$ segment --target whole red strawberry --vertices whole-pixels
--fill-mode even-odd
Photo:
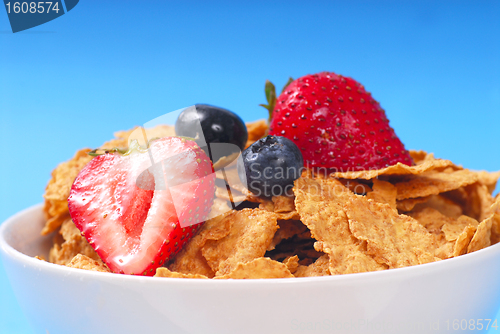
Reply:
[[[266,93],[269,103],[266,107],[273,111],[268,134],[288,137],[301,149],[306,167],[323,167],[346,171],[365,169],[379,169],[399,162],[411,166],[412,160],[408,152],[391,127],[383,109],[357,81],[331,72],[322,72],[317,74],[304,76],[290,83],[274,103],[271,83],[266,83]]]
[[[215,176],[210,160],[194,141],[176,137],[166,137],[151,142],[148,150],[141,149],[136,142],[126,154],[108,153],[96,157],[87,164],[74,181],[68,200],[69,211],[75,224],[112,272],[141,275],[154,275],[157,268],[170,259],[196,231],[207,217],[213,202],[215,187]]]

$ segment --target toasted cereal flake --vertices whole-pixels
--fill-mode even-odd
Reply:
[[[435,239],[436,245],[435,256],[441,259],[446,259],[453,256],[454,245],[454,241],[456,238],[452,240],[448,240],[447,236],[443,230],[443,226],[447,224],[451,226],[456,223],[456,219],[444,215],[436,209],[429,207],[424,208],[408,213],[411,217],[415,219],[431,233]],[[461,226],[460,234],[465,226]],[[450,234],[448,238],[451,238]]]
[[[299,260],[299,265],[302,266],[308,266],[314,263],[316,261],[310,258],[304,258],[306,259]]]
[[[177,278],[183,278],[204,279],[208,279],[208,277],[200,274],[186,274],[177,272],[173,272],[168,269],[164,267],[159,267],[158,269],[157,267],[154,277],[158,277]]]
[[[444,234],[442,234],[436,237],[436,241],[437,247],[435,251],[435,256],[440,259],[442,260],[450,258],[454,256],[454,252],[456,241],[454,242],[450,242],[445,239]]]
[[[435,159],[433,153],[428,153],[424,151],[420,150],[421,151],[411,150],[409,152],[415,164],[420,164],[426,160],[433,160]]]
[[[436,256],[443,259],[461,255],[465,253],[468,245],[479,223],[473,218],[466,216],[461,216],[457,218],[449,217],[444,215],[436,209],[429,207],[427,207],[408,214],[414,218],[430,232],[435,236],[437,245]]]
[[[56,230],[60,227],[63,222],[67,220],[70,216],[69,211],[64,211],[62,212],[57,214],[47,219],[43,228],[41,232],[42,235],[46,235]],[[44,209],[51,205],[50,203],[55,201],[46,201],[45,204]],[[47,210],[44,210],[45,215],[46,214]]]
[[[481,171],[475,171],[478,177],[478,182],[481,184],[486,186],[490,194],[492,194],[496,187],[497,182],[500,177],[500,171],[493,172]]]
[[[431,196],[427,197],[415,198],[410,199],[398,200],[396,204],[398,211],[403,212],[407,212],[412,211],[417,204],[424,203],[428,201],[430,197]]]
[[[274,203],[272,201],[266,200],[259,204],[259,209],[271,212],[274,212]]]
[[[214,277],[215,273],[210,267],[202,254],[201,250],[207,240],[218,240],[223,238],[229,234],[231,228],[232,222],[230,219],[224,219],[234,211],[231,211],[224,214],[208,220],[204,223],[198,233],[194,235],[192,239],[188,241],[174,258],[168,267],[172,272],[176,272],[180,274],[199,274],[210,278]]]
[[[259,208],[267,211],[275,213],[279,220],[296,220],[300,219],[298,214],[295,209],[294,200],[294,196],[273,196],[271,200],[269,200],[264,198],[260,198],[259,202],[260,202]]]
[[[416,175],[431,171],[431,170],[449,167],[459,168],[454,165],[450,160],[437,159],[436,160],[432,154],[429,154],[420,160],[415,161],[415,166],[410,166],[400,163],[382,169],[374,170],[362,170],[356,171],[336,172],[329,175],[333,177],[349,179],[364,179],[366,180],[373,179],[381,175]]]
[[[71,219],[68,219],[62,223],[59,233],[62,236],[63,242],[55,242],[49,253],[49,262],[62,265],[66,265],[78,254],[84,255],[96,261],[101,261],[98,255],[87,241],[82,235]]]
[[[409,198],[414,198],[423,197],[431,195],[436,195],[440,193],[450,191],[477,182],[477,175],[469,170],[459,170],[448,173],[442,173],[433,171],[415,175],[407,176],[405,181],[397,183],[395,185],[397,189],[397,199],[401,200]]]
[[[229,205],[227,200],[224,200],[216,197],[214,200],[211,210],[207,218],[207,219],[211,219],[224,214],[232,210]]]
[[[231,272],[240,262],[245,263],[251,261],[256,258],[262,257],[271,243],[274,235],[278,227],[276,214],[258,209],[244,209],[240,211],[234,211],[223,219],[229,221],[231,226],[229,233],[225,237],[215,240],[207,240],[202,249],[202,253],[208,264],[217,276],[225,275]]]
[[[278,224],[279,228],[274,235],[273,239],[271,243],[267,249],[269,251],[275,249],[276,245],[280,243],[282,240],[291,238],[296,235],[298,235],[306,231],[307,231],[307,227],[303,223],[298,220],[278,220]]]
[[[59,233],[62,235],[63,239],[67,241],[73,239],[71,238],[75,238],[82,237],[81,232],[76,226],[71,219],[67,219],[61,226]]]
[[[296,220],[301,219],[293,204],[293,208],[291,208],[289,201],[290,199],[294,200],[291,197],[279,196],[277,200],[277,205],[272,201],[264,199],[261,199],[259,209],[265,210],[270,212],[274,212],[279,220]],[[281,197],[286,198],[286,200],[281,198]],[[275,211],[278,210],[279,212]]]
[[[496,218],[495,215],[493,215],[483,221],[479,224],[475,233],[467,249],[467,253],[469,253],[482,249],[491,245],[491,231],[493,223]]]
[[[279,213],[283,213],[295,211],[295,206],[294,202],[295,198],[292,196],[272,196],[272,201],[274,205],[274,212]]]
[[[299,265],[299,259],[297,255],[292,255],[294,256],[287,257],[283,262],[291,273],[293,274],[298,269]]]
[[[225,187],[218,187],[217,185],[216,189],[215,194],[217,198],[235,203],[240,203],[246,200],[247,200],[247,195],[245,195],[234,189],[233,188],[229,193]]]
[[[467,225],[464,230],[458,237],[454,245],[453,253],[453,257],[459,256],[467,253],[467,249],[477,229],[477,226]]]
[[[306,266],[302,265],[299,266],[294,273],[294,277],[306,277],[323,276],[327,276],[331,275],[329,268],[329,257],[326,253],[320,257],[312,264]]]
[[[344,206],[347,215],[349,220],[349,227],[355,237],[359,239],[367,242],[367,252],[371,255],[378,261],[387,265],[391,268],[397,268],[436,261],[435,253],[436,243],[434,237],[421,225],[414,219],[408,216],[403,215],[399,215],[387,205],[372,201],[360,196],[350,198]]]
[[[282,220],[299,220],[300,218],[300,217],[297,211],[293,211],[291,212],[279,213],[275,213],[277,219]]]
[[[340,182],[347,188],[352,192],[359,195],[365,195],[371,192],[372,188],[367,184],[359,181],[360,180],[348,179],[339,179],[339,183]],[[324,178],[322,175],[320,178]],[[367,182],[367,181],[362,180],[362,181]]]
[[[469,215],[475,217],[480,221],[482,221],[489,217],[493,214],[492,205],[496,202],[489,191],[487,186],[483,184],[478,183],[465,188],[468,193],[468,200],[466,204],[465,212]]]
[[[75,156],[71,159],[58,165],[52,173],[52,178],[47,185],[44,197],[47,200],[53,200],[64,201],[68,198],[71,186],[78,173],[92,158],[92,157],[87,154],[91,149],[83,149],[76,152]]]
[[[300,262],[302,265],[305,260],[311,260],[311,263],[324,254],[323,252],[318,251],[313,248],[309,248],[307,243],[303,243],[305,244],[300,245],[295,249],[295,253],[298,253],[298,256],[303,258]],[[316,243],[316,241],[313,245],[313,247]]]
[[[463,211],[460,205],[442,195],[433,195],[426,197],[427,199],[425,202],[416,204],[413,210],[416,211],[421,210],[425,208],[432,208],[438,211],[444,215],[448,217],[456,218],[460,217],[463,213]]]
[[[232,162],[236,161],[236,160],[240,153],[238,152],[234,152],[228,156],[224,156],[220,158],[219,159],[217,162],[213,163],[213,168],[216,170],[218,170],[228,165]]]
[[[458,219],[451,223],[448,222],[443,225],[442,230],[445,235],[446,241],[454,241],[458,239],[458,238],[463,232],[467,226],[477,227],[480,224],[476,220],[470,217],[466,216],[460,216]]]
[[[495,244],[499,242],[500,240],[500,211],[499,213],[495,213],[493,217],[491,232],[491,244]]]
[[[416,165],[420,165],[426,162],[432,162],[438,160],[443,160],[435,158],[434,154],[432,153],[428,153],[421,151],[412,153],[410,150],[410,154],[413,158],[414,155],[416,159],[416,162],[414,159],[414,161]],[[456,165],[453,163],[449,164],[444,164],[447,166],[440,166],[436,167],[436,169],[441,170],[449,169],[450,170],[460,170],[464,168]],[[422,158],[424,159],[419,159],[423,156],[423,153],[425,153],[425,157]]]
[[[377,179],[373,179],[373,191],[366,195],[368,199],[371,199],[377,202],[382,203],[388,204],[389,206],[397,211],[396,204],[397,191],[395,186],[388,182]]]
[[[111,272],[105,264],[100,261],[95,260],[87,256],[81,254],[77,254],[70,262],[65,265],[68,267],[86,270],[111,273],[109,272]]]
[[[491,207],[491,211],[500,214],[500,193],[495,197],[494,201],[495,200],[494,204]]]
[[[352,193],[338,181],[334,179],[318,180],[304,178],[300,178],[295,181],[294,193],[296,197],[295,204],[303,223],[311,230],[313,239],[324,241],[328,237],[332,237],[339,240],[342,244],[346,243],[351,244],[351,234],[346,224],[342,224],[345,217],[342,213],[342,200],[349,198]],[[329,223],[328,223],[321,218],[333,217]],[[328,211],[329,215],[321,215],[323,211]]]
[[[253,203],[260,203],[269,202],[269,200],[268,198],[260,197],[246,190],[246,191],[244,194],[247,196],[245,200],[246,201]]]
[[[269,258],[261,257],[248,262],[242,263],[243,262],[238,263],[232,271],[228,274],[215,277],[217,279],[253,279],[276,278],[290,278],[294,277],[288,269],[286,265],[280,262],[275,261]]]
[[[248,139],[245,148],[249,147],[252,144],[261,138],[265,136],[268,130],[268,125],[266,120],[262,119],[254,122],[248,123],[246,123],[246,125],[248,133]]]
[[[315,248],[319,251],[327,253],[329,256],[329,269],[332,275],[376,271],[388,269],[388,266],[384,263],[379,263],[376,258],[371,257],[368,253],[366,243],[358,240],[356,243],[346,245],[343,247],[336,247],[332,249],[325,247],[325,243],[319,241],[315,244]]]
[[[500,197],[498,194],[495,199],[495,203],[491,206],[491,212],[495,215],[495,219],[493,220],[491,232],[491,243],[494,244],[498,243],[500,240]]]
[[[429,233],[436,234],[440,234],[442,230],[443,225],[447,223],[451,225],[457,221],[454,218],[448,217],[444,215],[436,209],[429,207],[427,207],[422,209],[407,213],[407,215],[413,218],[418,221],[421,225],[425,227]]]
[[[316,250],[329,254],[329,269],[332,274],[342,274],[368,271],[381,270],[386,268],[364,252],[363,247],[350,231],[348,221],[342,205],[346,200],[354,195],[336,179],[321,179],[315,180],[302,177],[295,181],[294,192],[296,197],[295,204],[302,222],[310,229],[312,237],[318,241],[315,245]]]
[[[71,159],[58,165],[52,172],[52,177],[47,185],[44,196],[45,201],[44,212],[47,221],[42,231],[42,235],[46,235],[56,230],[69,215],[68,211],[67,200],[74,180],[80,171],[92,158],[92,157],[87,154],[91,149],[83,149],[76,152],[75,156]]]
[[[479,221],[481,221],[489,217],[492,214],[491,207],[495,200],[491,195],[486,185],[485,185],[478,182],[473,184],[462,187],[444,194],[442,194],[459,205],[463,211],[463,214],[471,217]]]
[[[275,261],[284,262],[286,259],[295,255],[297,255],[295,250],[291,249],[293,250],[284,251],[280,252],[276,251],[266,252],[265,257],[268,257]]]
[[[237,160],[235,159],[232,163],[222,169],[216,170],[216,178],[222,180],[229,186],[231,191],[235,190],[245,195],[251,195],[251,193],[247,190],[245,186],[241,181],[238,174],[237,167]]]

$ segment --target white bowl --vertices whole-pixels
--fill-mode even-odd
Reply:
[[[487,319],[494,319],[500,305],[500,244],[457,258],[413,267],[377,272],[328,277],[249,280],[209,280],[139,277],[87,271],[60,266],[34,259],[33,255],[48,254],[52,236],[42,237],[39,232],[44,223],[40,204],[20,212],[0,225],[0,253],[12,286],[21,306],[36,332],[41,334],[114,333],[192,333],[196,334],[221,333],[241,334],[290,333],[449,333],[482,325],[485,333]]]

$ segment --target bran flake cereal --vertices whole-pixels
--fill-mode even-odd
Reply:
[[[367,253],[374,257],[377,262],[387,265],[390,268],[397,268],[436,261],[435,253],[436,243],[432,235],[421,225],[411,217],[403,215],[399,215],[387,205],[371,201],[363,197],[351,197],[344,205],[349,221],[349,227],[356,238],[367,242]]]
[[[164,267],[160,267],[159,269],[158,267],[154,276],[155,277],[159,277],[180,278],[185,278],[204,279],[208,279],[208,277],[200,274],[194,274],[188,273],[190,274],[184,274],[170,271],[169,269]]]
[[[368,193],[366,197],[377,202],[388,204],[392,209],[397,210],[396,198],[397,196],[397,190],[395,186],[388,182],[377,179],[373,179],[373,191]]]
[[[299,259],[297,255],[293,255],[286,258],[283,262],[286,266],[289,271],[293,274],[296,272],[300,265],[299,263]]]
[[[477,227],[469,225],[464,230],[458,237],[455,243],[453,251],[453,255],[454,257],[466,254],[467,253],[467,249],[477,229]]]
[[[332,177],[350,179],[363,179],[368,180],[373,179],[382,175],[418,175],[436,169],[442,169],[448,167],[453,167],[458,168],[450,160],[435,159],[433,155],[420,151],[414,155],[421,159],[416,159],[414,166],[409,166],[401,163],[377,170],[362,170],[358,171],[336,172],[329,175]],[[410,155],[412,155],[412,151],[410,151]],[[421,156],[425,153],[425,157]]]
[[[98,261],[91,258],[87,256],[81,254],[77,254],[70,262],[65,265],[68,267],[86,270],[111,273],[109,272],[111,272],[107,267],[102,261]]]
[[[156,271],[155,277],[168,278],[226,279],[286,278],[336,275],[383,270],[443,260],[479,250],[500,241],[500,196],[492,197],[500,172],[471,171],[422,151],[410,151],[414,166],[399,164],[376,170],[331,171],[305,170],[300,178],[295,181],[292,195],[263,198],[251,194],[240,182],[234,160],[216,172],[216,195],[210,217],[177,254]],[[44,209],[46,225],[41,233],[46,234],[56,231],[49,257],[50,262],[75,268],[106,272],[110,272],[73,223],[68,211],[67,200],[73,180],[92,157],[88,155],[89,148],[77,152],[73,158],[57,166],[46,188]],[[126,149],[133,138],[144,144],[146,139],[175,135],[174,126],[159,126],[151,129],[136,128],[115,133],[115,138],[102,145],[101,150],[117,148]],[[247,123],[248,135],[247,147],[265,135],[268,129],[266,120]]]
[[[332,274],[341,274],[386,269],[370,256],[364,252],[362,244],[354,237],[349,228],[349,223],[341,202],[354,195],[338,181],[334,179],[313,180],[300,178],[295,183],[294,191],[296,198],[295,203],[302,222],[310,229],[312,237],[318,241],[315,245],[315,250],[329,254],[329,269]]]
[[[64,265],[68,264],[76,256],[80,254],[97,261],[102,261],[97,254],[78,229],[70,218],[63,222],[59,231],[59,236],[55,236],[57,240],[49,252],[49,262]]]
[[[327,276],[331,275],[329,268],[329,257],[325,254],[319,258],[313,263],[307,266],[301,265],[298,266],[294,273],[294,277],[306,277],[323,276]]]
[[[470,253],[482,249],[491,245],[491,230],[493,222],[496,219],[494,214],[492,216],[486,219],[479,224],[475,233],[473,237],[468,246],[467,253]]]
[[[66,162],[60,163],[52,173],[52,177],[46,188],[44,196],[45,201],[44,210],[45,217],[47,220],[41,234],[46,235],[56,230],[69,216],[67,201],[70,191],[72,183],[80,171],[92,158],[92,157],[87,154],[91,149],[82,149],[77,152],[73,158]]]
[[[251,279],[274,278],[289,278],[294,277],[285,264],[265,257],[259,257],[251,261],[243,263],[242,262],[238,263],[234,269],[228,274],[221,276],[215,277],[218,279]]]
[[[448,217],[457,218],[463,215],[463,210],[460,205],[440,194],[438,195],[433,195],[422,198],[426,200],[419,203],[416,203],[413,209],[407,211],[419,211],[426,208],[431,208],[436,210]]]
[[[217,240],[208,239],[202,247],[202,253],[208,264],[217,276],[229,274],[240,262],[244,263],[263,256],[271,243],[276,230],[279,228],[276,217],[273,213],[258,209],[244,209],[240,211],[235,211],[231,213],[223,219],[230,221],[231,228],[228,234],[224,237]]]
[[[460,170],[447,173],[432,171],[416,175],[408,176],[404,182],[395,183],[397,190],[397,199],[402,200],[410,198],[415,198],[433,195],[457,189],[463,186],[475,183],[477,180],[477,175],[467,170]]]

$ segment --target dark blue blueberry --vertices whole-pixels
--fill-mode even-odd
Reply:
[[[258,196],[270,197],[290,194],[293,186],[293,181],[300,177],[303,167],[303,157],[298,147],[290,140],[284,137],[276,136],[268,136],[259,140],[246,149],[242,154],[242,159],[238,160],[237,168],[240,179],[247,187],[250,191]]]
[[[240,117],[231,111],[222,108],[204,104],[197,104],[193,107],[189,107],[182,111],[177,120],[175,126],[176,135],[194,138],[204,138],[208,148],[202,140],[196,141],[201,146],[210,157],[214,164],[222,157],[227,157],[234,153],[239,153],[243,150],[248,138],[248,134],[246,126]],[[203,134],[199,134],[200,128],[200,124]]]

